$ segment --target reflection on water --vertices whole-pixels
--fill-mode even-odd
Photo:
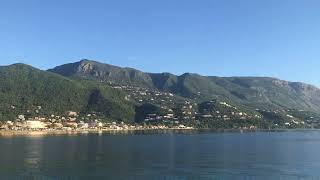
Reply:
[[[26,164],[26,166],[32,169],[37,169],[41,168],[39,166],[41,161],[42,155],[42,146],[43,138],[39,137],[36,139],[32,139],[27,142],[29,142],[27,146],[21,147],[25,149],[24,154],[25,155],[24,160],[24,164]],[[28,138],[27,136],[26,138]]]
[[[212,178],[233,179],[240,176],[244,178],[274,179],[280,177],[284,179],[296,179],[315,178],[320,176],[320,156],[318,152],[320,148],[320,132],[316,131],[299,132],[272,132],[240,133],[197,133],[168,133],[136,132],[130,135],[93,134],[79,135],[68,135],[33,137],[22,137],[0,138],[0,177],[24,177],[28,176],[49,177],[73,177],[77,179],[99,178],[123,178],[134,177],[178,179],[195,178]]]

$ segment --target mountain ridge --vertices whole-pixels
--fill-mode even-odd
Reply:
[[[210,78],[253,78],[270,79],[283,81],[293,83],[299,83],[314,87],[320,89],[318,86],[311,83],[304,82],[300,81],[295,81],[285,80],[277,77],[267,76],[241,76],[237,75],[231,76],[225,76],[207,75],[203,75],[199,73],[193,72],[186,72],[179,75],[180,74],[176,74],[169,72],[149,72],[140,70],[136,68],[128,67],[124,66],[124,67],[107,63],[101,62],[97,60],[81,59],[81,60],[64,64],[51,68],[50,68],[45,71],[52,71],[56,68],[71,64],[89,63],[93,63],[102,65],[106,65],[119,69],[125,69],[137,71],[142,72],[148,74],[163,74],[177,76],[177,77],[182,76],[189,74],[197,75]],[[23,63],[14,63],[17,64],[25,64]]]
[[[241,77],[237,76],[231,77],[203,76],[196,73],[185,73],[181,75],[176,75],[169,73],[147,73],[131,68],[123,68],[90,60],[81,60],[81,61],[60,66],[47,70],[70,78],[79,79],[88,79],[102,82],[115,83],[121,85],[128,85],[160,90],[161,91],[173,93],[183,97],[194,99],[198,99],[199,102],[216,98],[225,99],[241,104],[247,105],[252,107],[261,103],[258,107],[269,105],[279,108],[279,107],[294,108],[305,110],[320,111],[320,89],[313,85],[300,82],[291,82],[272,77]],[[70,70],[69,66],[73,66],[77,68]]]
[[[310,124],[314,122],[320,125],[320,114],[316,113],[320,110],[320,89],[307,83],[291,82],[269,77],[230,77],[204,76],[194,73],[185,73],[181,75],[176,75],[169,73],[147,73],[131,68],[125,68],[88,60],[83,60],[66,64],[44,71],[22,63],[18,63],[6,66],[0,66],[0,121],[13,120],[22,114],[32,119],[42,117],[50,120],[52,115],[64,117],[68,111],[74,111],[79,114],[77,121],[123,121],[131,123],[163,123],[171,126],[177,122],[181,122],[187,125],[203,128],[211,128],[258,127],[262,128],[271,127],[288,127],[288,123],[293,127],[303,127],[305,122]]]

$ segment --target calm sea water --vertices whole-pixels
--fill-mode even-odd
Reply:
[[[195,133],[141,133],[125,135],[97,134],[70,136],[66,135],[35,137],[0,137],[0,179],[320,179],[320,131],[291,131],[287,132],[261,132],[239,133],[215,133],[209,132]]]

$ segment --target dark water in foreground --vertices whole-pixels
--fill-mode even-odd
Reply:
[[[72,136],[67,135],[36,137],[0,137],[0,179],[320,179],[320,131],[290,131],[285,132],[223,133],[204,132],[200,133],[171,133],[123,135],[95,134]]]

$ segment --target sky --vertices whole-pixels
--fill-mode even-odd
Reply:
[[[82,59],[90,59],[123,67],[131,67],[148,72],[170,72],[178,75],[187,72],[217,76],[269,76],[291,81],[300,81],[320,86],[320,0],[315,0],[0,0],[0,65],[6,65],[20,62],[25,63],[44,70],[63,64],[78,61]]]

